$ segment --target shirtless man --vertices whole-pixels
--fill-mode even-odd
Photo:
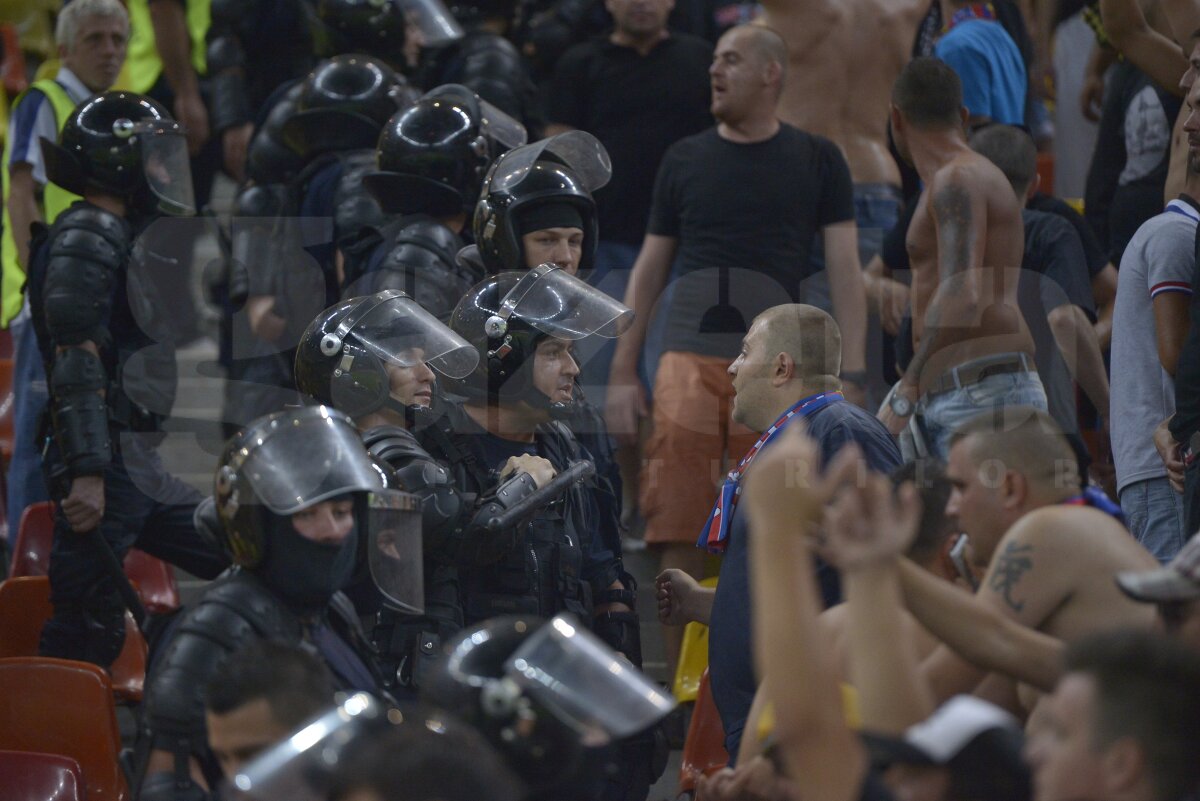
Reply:
[[[1108,513],[1079,503],[1079,480],[1073,451],[1051,418],[1043,412],[1009,408],[1000,414],[981,414],[958,428],[952,439],[947,474],[954,487],[947,508],[970,538],[974,565],[984,575],[974,601],[905,559],[899,564],[906,605],[924,627],[948,644],[925,658],[921,668],[938,700],[975,689],[989,669],[1049,691],[1062,673],[1061,645],[1106,628],[1152,626],[1155,615],[1154,608],[1125,597],[1113,579],[1118,572],[1156,570],[1156,560]],[[908,542],[885,531],[878,536],[881,551],[902,552]]]
[[[898,208],[900,172],[888,149],[887,118],[879,111],[887,104],[893,83],[909,59],[916,28],[930,6],[929,0],[766,0],[761,21],[784,37],[789,44],[789,80],[785,83],[778,107],[779,119],[798,128],[833,140],[845,154],[856,189],[879,191],[885,186],[894,189],[893,221]],[[860,215],[859,228],[882,227],[878,221],[864,222]],[[874,251],[859,253],[866,262]]]
[[[897,435],[916,411],[914,439],[935,457],[945,458],[953,428],[979,411],[1016,404],[1046,409],[1046,396],[1032,362],[1033,342],[1016,300],[1024,237],[1020,207],[1004,174],[986,159],[970,149],[965,136],[966,109],[962,105],[961,83],[952,69],[936,59],[918,58],[906,65],[893,89],[890,117],[893,134],[900,155],[914,166],[925,186],[906,239],[913,274],[912,293],[914,355],[879,417]]]
[[[849,164],[853,185],[859,254],[863,266],[881,251],[884,235],[896,224],[902,205],[901,175],[888,146],[887,118],[883,113],[894,81],[911,56],[912,43],[921,20],[930,7],[930,0],[765,0],[759,21],[780,33],[789,44],[788,74],[778,106],[779,119],[802,130],[826,137],[839,146]],[[877,407],[887,390],[877,324],[868,327],[866,360],[869,409]],[[805,283],[806,301],[831,312],[825,272],[819,271]],[[818,246],[813,255],[818,267],[823,254]],[[848,375],[862,386],[862,377]]]

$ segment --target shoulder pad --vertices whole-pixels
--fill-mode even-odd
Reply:
[[[461,238],[448,227],[425,215],[418,215],[402,220],[395,234],[395,244],[407,243],[420,244],[430,249],[435,249],[449,254],[451,262],[462,245]]]
[[[63,255],[80,256],[115,269],[123,266],[132,244],[132,228],[126,220],[104,209],[89,203],[76,203],[61,214],[55,221],[50,233],[50,256]]]
[[[369,452],[379,458],[389,462],[388,455],[393,454],[429,458],[427,453],[420,445],[413,434],[406,429],[399,426],[389,425],[373,427],[362,434],[363,443]]]
[[[247,159],[247,177],[258,183],[272,183],[287,180],[304,166],[304,159],[284,145],[281,130],[283,125],[296,111],[296,105],[304,84],[299,81],[291,87],[284,94],[268,112],[265,120],[252,139],[249,147]]]
[[[521,55],[514,44],[506,38],[497,34],[479,30],[472,32],[460,40],[460,56],[465,59],[469,59],[479,56],[486,56],[497,61],[504,60],[505,64],[512,63],[521,64]]]
[[[287,204],[288,194],[286,185],[279,183],[249,185],[240,191],[234,199],[233,217],[274,217],[283,213]]]
[[[368,150],[342,155],[343,172],[334,193],[334,218],[335,240],[339,242],[346,237],[355,237],[363,228],[374,228],[384,223],[385,216],[377,201],[363,186],[362,179],[366,173],[375,169],[375,152]]]
[[[204,749],[204,695],[208,684],[219,672],[224,661],[247,643],[260,639],[273,639],[297,642],[301,635],[299,622],[251,576],[243,571],[237,571],[212,584],[196,604],[185,612],[151,677],[146,694],[146,720],[158,745],[180,738],[188,740],[193,754]]]

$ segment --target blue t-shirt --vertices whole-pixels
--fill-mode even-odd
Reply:
[[[713,699],[721,717],[731,766],[735,761],[742,733],[757,686],[754,674],[751,635],[751,601],[749,581],[747,516],[735,510],[710,618],[709,647],[709,672]],[[843,446],[852,441],[858,444],[869,467],[875,471],[889,473],[903,461],[897,446],[887,429],[871,414],[848,402],[837,402],[816,410],[805,418],[809,433],[820,445],[823,465],[828,463]],[[837,571],[817,559],[817,578],[824,603],[829,606],[840,602],[840,587]]]
[[[972,116],[985,116],[995,122],[1018,126],[1024,124],[1025,100],[1028,83],[1025,66],[1016,44],[1000,23],[987,20],[971,19],[956,24],[935,44],[934,55],[952,67],[962,82],[963,102]]]

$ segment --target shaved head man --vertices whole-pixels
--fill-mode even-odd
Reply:
[[[682,570],[664,570],[657,579],[661,621],[669,625],[696,620],[710,625],[710,675],[713,697],[723,721],[726,748],[731,756],[736,756],[756,687],[751,654],[750,596],[746,518],[737,512],[738,489],[743,471],[751,469],[752,460],[791,422],[802,417],[810,435],[820,444],[823,465],[850,441],[861,449],[869,469],[887,473],[900,464],[900,452],[882,424],[867,412],[844,400],[840,391],[841,335],[834,318],[818,308],[800,304],[787,304],[766,309],[756,317],[743,338],[740,353],[728,368],[735,395],[731,414],[735,420],[763,434],[728,477],[698,545],[725,554],[716,591],[702,588]],[[820,587],[826,606],[837,602],[840,592],[835,573],[822,565],[819,571]]]

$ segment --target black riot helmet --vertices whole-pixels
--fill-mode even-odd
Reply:
[[[427,312],[411,298],[399,290],[383,290],[372,295],[347,299],[328,308],[314,319],[302,336],[296,352],[295,375],[298,389],[321,403],[327,404],[356,419],[385,408],[404,414],[407,407],[391,394],[387,363],[409,368],[422,361],[439,374],[452,378],[463,378],[474,370],[478,359],[477,350]]]
[[[217,536],[235,564],[256,570],[266,584],[287,598],[318,607],[349,581],[357,565],[363,541],[376,587],[398,608],[418,611],[423,608],[419,499],[395,489],[381,465],[369,455],[350,417],[325,405],[279,411],[253,421],[226,443],[214,480],[214,502],[220,526]],[[323,502],[348,498],[354,502],[354,537],[331,546],[304,540],[293,528],[292,516]],[[313,585],[304,586],[304,578],[313,578]]]
[[[195,202],[184,130],[159,103],[145,96],[126,92],[106,92],[82,103],[71,113],[62,129],[57,143],[42,139],[42,151],[49,180],[80,196],[90,188],[120,197],[133,208],[145,213],[155,211],[178,216],[195,214]]]
[[[473,217],[473,232],[481,258],[489,273],[525,269],[525,259],[521,242],[522,230],[538,230],[527,228],[528,216],[547,209],[548,205],[563,203],[573,208],[581,221],[584,238],[580,268],[587,269],[593,265],[598,236],[596,207],[591,193],[607,184],[611,176],[611,161],[602,144],[592,135],[582,131],[571,131],[511,150],[496,160],[484,183]]]
[[[453,215],[470,209],[476,201],[483,178],[493,159],[505,150],[525,143],[524,127],[462,85],[446,84],[429,92],[408,108],[399,112],[385,125],[377,146],[377,172],[366,175],[363,183],[387,213],[425,213],[436,217]]]
[[[383,61],[370,56],[351,54],[333,57],[318,64],[303,82],[296,105],[296,110],[282,126],[282,137],[289,148],[306,159],[323,152],[373,148],[384,125],[391,116],[417,99],[418,92]]]
[[[480,355],[479,364],[473,373],[452,386],[467,397],[493,404],[508,405],[523,401],[537,408],[556,410],[550,399],[534,386],[532,372],[537,344],[547,336],[574,342],[593,335],[609,338],[619,337],[633,322],[633,312],[614,299],[554,265],[545,264],[526,272],[505,272],[491,277],[476,285],[464,296],[455,309],[450,322],[451,329],[470,343]],[[570,409],[557,409],[565,414]]]
[[[676,701],[567,614],[545,621],[537,617],[509,616],[493,618],[464,630],[452,643],[423,692],[425,699],[452,712],[484,734],[529,786],[532,798],[558,797],[585,782],[601,764],[602,749],[613,741],[646,729],[671,711]]]

